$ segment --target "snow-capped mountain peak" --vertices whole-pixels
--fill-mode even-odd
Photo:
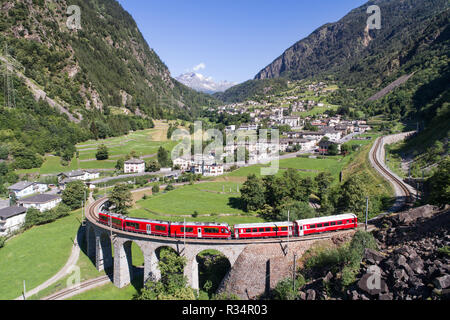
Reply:
[[[187,86],[193,89],[201,92],[208,93],[222,92],[233,86],[237,84],[237,83],[228,82],[228,81],[215,82],[212,77],[207,77],[199,73],[193,72],[189,72],[176,77],[175,79]]]

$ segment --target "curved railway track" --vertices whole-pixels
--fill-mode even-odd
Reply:
[[[177,238],[161,236],[149,235],[141,233],[135,233],[110,227],[100,223],[96,212],[99,206],[105,202],[108,198],[104,198],[96,201],[90,205],[86,218],[92,223],[99,227],[111,232],[125,236],[128,236],[136,238],[140,238],[149,240],[164,241],[175,243],[185,242],[188,244],[193,244],[197,243],[202,244],[209,243],[217,245],[234,243],[235,244],[247,244],[280,243],[297,242],[302,241],[315,240],[328,239],[340,234],[343,234],[354,230],[356,229],[351,229],[333,232],[324,233],[319,235],[314,235],[299,237],[291,236],[293,237],[283,237],[262,239],[217,239]],[[364,224],[359,223],[358,228],[364,228]]]
[[[413,195],[408,187],[402,180],[398,178],[389,171],[385,167],[379,160],[377,156],[379,152],[382,145],[383,138],[378,138],[373,152],[371,153],[371,157],[373,162],[378,168],[389,180],[392,184],[397,185],[400,190],[402,191],[404,199],[404,205],[400,206],[399,210],[404,208],[410,205],[413,201]]]

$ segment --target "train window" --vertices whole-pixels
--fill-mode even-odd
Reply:
[[[253,234],[254,233],[257,233],[259,231],[257,230],[259,229],[256,228],[252,229]]]
[[[344,223],[342,221],[338,221],[338,225],[342,225]]]
[[[166,227],[164,226],[157,225],[153,228],[157,231],[166,231]]]
[[[187,227],[186,230],[186,233],[192,233],[193,232],[193,228],[191,227]],[[183,233],[185,232],[184,229],[186,228],[182,227],[181,230],[182,234]]]
[[[329,223],[325,223],[324,226],[324,227],[328,227],[330,224]]]
[[[215,233],[219,233],[219,228],[205,228],[204,231],[206,233],[211,233],[209,234]]]
[[[317,224],[317,228],[320,228],[324,226],[321,224]]]
[[[286,231],[289,229],[287,227],[283,227],[282,226],[281,231]]]
[[[336,224],[336,222],[331,222],[331,226],[335,226]]]
[[[223,229],[222,227],[220,232],[222,233],[226,233],[224,227]]]
[[[126,222],[126,226],[129,227],[136,229],[139,229],[139,225],[138,223]]]
[[[100,220],[106,222],[108,221],[108,218],[104,216],[100,216]]]
[[[272,230],[269,228],[265,228],[265,232],[270,232]]]
[[[112,222],[113,224],[117,224],[121,225],[121,220],[114,218],[112,218]]]
[[[316,228],[316,225],[310,225],[310,227],[308,228],[312,229]]]
[[[264,228],[259,228],[259,232],[264,232]]]
[[[252,232],[251,229],[246,229],[246,233],[251,233]]]

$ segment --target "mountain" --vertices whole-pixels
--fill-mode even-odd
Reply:
[[[132,17],[114,0],[8,0],[0,2],[0,65],[5,81],[0,81],[0,159],[4,159],[15,169],[38,167],[42,164],[41,155],[52,153],[70,162],[75,153],[75,144],[82,141],[126,134],[131,130],[145,129],[153,126],[152,119],[195,119],[203,106],[216,103],[211,96],[194,91],[172,78],[167,67],[145,40]],[[80,8],[80,28],[74,29],[67,26],[68,20],[72,19],[76,11],[67,11],[72,4]]]
[[[1,8],[0,38],[2,47],[8,44],[11,55],[24,67],[26,76],[36,82],[45,92],[54,99],[58,98],[70,105],[73,112],[83,114],[90,110],[104,111],[107,107],[126,108],[134,114],[142,114],[157,118],[170,116],[178,113],[188,115],[203,104],[207,104],[210,98],[197,93],[172,79],[167,67],[145,40],[132,17],[114,0],[87,0],[59,1],[39,0],[35,1],[23,0],[15,1],[2,1]],[[69,29],[66,24],[71,15],[66,13],[69,5],[76,5],[80,8],[81,18],[81,29],[73,30]]]
[[[427,29],[430,23],[437,17],[449,9],[449,2],[445,0],[375,0],[353,10],[339,21],[323,25],[306,38],[299,41],[289,48],[280,56],[256,75],[254,79],[263,79],[283,77],[294,80],[327,75],[333,75],[336,79],[345,81],[347,83],[356,84],[360,81],[373,81],[372,85],[380,85],[384,78],[390,76],[411,59],[410,49],[414,48]],[[381,13],[381,30],[369,30],[366,23],[369,16],[366,9],[371,5],[376,5],[380,7]],[[434,40],[429,38],[429,44]]]
[[[227,82],[229,81],[214,82],[211,77],[206,77],[201,74],[193,72],[189,72],[176,77],[175,79],[188,87],[200,92],[206,93],[210,94],[218,92],[222,92],[237,84],[238,83]]]

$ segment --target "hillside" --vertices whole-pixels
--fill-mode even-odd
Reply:
[[[414,53],[409,50],[414,48],[425,32],[429,35],[431,31],[427,29],[431,21],[449,8],[448,1],[442,0],[423,1],[419,0],[375,0],[355,9],[337,22],[327,24],[319,28],[306,38],[301,40],[288,49],[284,53],[256,75],[255,79],[262,79],[284,77],[295,80],[323,75],[331,75],[350,84],[355,84],[362,79],[366,82],[370,81],[377,86],[387,77],[396,73],[402,65],[409,61]],[[377,5],[381,8],[382,26],[380,30],[368,30],[366,23],[369,16],[366,12],[369,5]],[[429,39],[430,44],[436,39]]]
[[[53,98],[58,97],[83,113],[85,109],[104,111],[109,106],[124,107],[137,114],[141,113],[153,117],[161,117],[176,113],[187,114],[203,103],[208,103],[208,97],[192,91],[172,78],[167,68],[154,51],[147,44],[131,16],[114,0],[71,1],[70,5],[78,5],[81,10],[81,30],[69,30],[66,24],[68,18],[67,9],[67,1],[41,1],[18,0],[3,2],[1,9],[1,18],[0,30],[2,49],[7,42],[10,49],[10,53],[25,69],[25,75],[34,80]]]
[[[203,105],[215,104],[210,96],[195,92],[172,78],[166,66],[144,39],[132,17],[114,0],[87,0],[61,1],[37,0],[10,0],[0,3],[0,65],[2,72],[2,80],[0,84],[0,159],[9,160],[12,169],[27,169],[40,166],[40,157],[47,153],[52,153],[68,161],[74,156],[76,143],[90,139],[104,138],[126,134],[131,131],[153,127],[153,119],[193,119]],[[66,13],[69,5],[79,5],[81,12],[81,29],[69,29],[66,23],[71,14]]]

